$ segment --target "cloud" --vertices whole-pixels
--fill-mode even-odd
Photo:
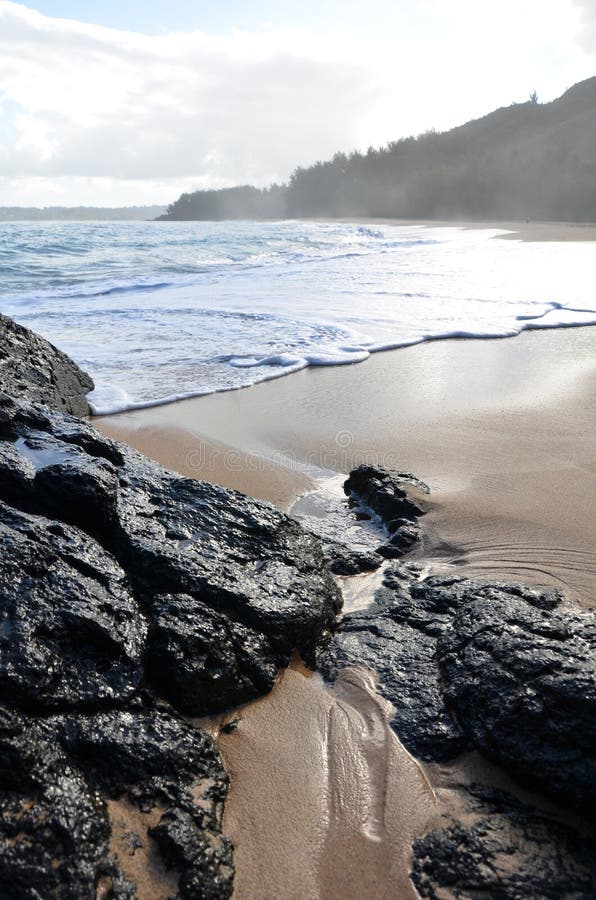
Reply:
[[[596,0],[575,0],[575,5],[580,13],[580,21],[578,35],[581,44],[588,53],[596,54]]]
[[[379,90],[362,66],[339,59],[325,59],[318,46],[305,46],[306,36],[298,34],[253,35],[236,33],[224,39],[199,33],[150,37],[63,20],[53,20],[20,5],[0,2],[0,90],[18,109],[12,118],[16,139],[0,149],[0,165],[4,176],[98,176],[134,179],[201,177],[214,183],[235,180],[264,181],[287,174],[297,162],[310,160],[314,148],[324,156],[355,140],[355,125],[374,103]]]
[[[479,4],[474,0],[393,0],[392,17],[361,33],[316,33],[305,28],[211,35],[199,32],[152,36],[48,17],[20,4],[0,0],[0,203],[112,203],[121,186],[121,203],[171,201],[181,189],[249,182],[263,184],[287,178],[295,166],[328,157],[337,150],[376,145],[432,127],[447,128],[515,100],[525,100],[534,87],[545,100],[592,73],[593,63],[576,43],[579,15],[583,11],[584,47],[594,23],[594,4],[572,0],[524,0],[503,0],[496,6]],[[408,14],[414,2],[417,15]]]

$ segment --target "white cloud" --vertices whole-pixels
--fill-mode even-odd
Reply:
[[[493,8],[472,0],[417,0],[431,28],[414,32],[405,13],[402,28],[379,29],[377,36],[315,34],[303,29],[217,36],[198,33],[151,36],[47,17],[22,5],[0,0],[0,135],[0,204],[10,204],[25,188],[28,196],[17,202],[112,203],[121,187],[121,203],[170,201],[183,189],[245,182],[262,183],[286,178],[294,167],[345,149],[380,143],[431,127],[445,128],[514,100],[524,100],[534,87],[545,100],[592,73],[593,62],[577,44],[580,10],[573,0],[526,0],[525,4],[504,0]]]
[[[354,140],[354,124],[375,100],[376,89],[362,66],[337,59],[324,60],[316,44],[306,47],[304,34],[231,35],[228,39],[197,34],[148,37],[62,20],[53,20],[17,4],[2,2],[0,6],[0,91],[21,109],[14,118],[15,142],[0,149],[0,165],[3,176],[99,176],[129,179],[148,179],[180,177],[211,179],[214,183],[241,180],[264,181],[287,174],[296,162],[309,161],[314,150],[325,155]]]
[[[578,36],[582,45],[588,53],[596,54],[596,0],[575,0],[575,4],[580,14],[580,27]]]

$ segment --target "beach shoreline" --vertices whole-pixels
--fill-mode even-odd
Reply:
[[[519,220],[476,220],[464,219],[460,220],[448,219],[402,219],[356,216],[327,219],[323,218],[308,218],[304,221],[330,221],[371,225],[404,226],[421,226],[430,228],[451,227],[466,230],[497,230],[508,233],[498,234],[494,239],[518,240],[526,242],[596,242],[596,222],[566,222]]]
[[[596,328],[528,330],[513,338],[435,341],[376,354],[358,366],[310,369],[248,388],[93,420],[106,435],[125,441],[183,475],[210,480],[272,502],[286,511],[324,480],[364,462],[412,472],[430,485],[430,509],[422,521],[424,539],[414,558],[427,574],[441,572],[554,586],[587,607],[596,607],[596,512],[588,499],[596,494]],[[236,896],[357,898],[365,888],[379,897],[417,896],[409,878],[412,841],[433,829],[447,810],[459,809],[468,769],[420,766],[400,744],[388,723],[392,712],[375,692],[373,674],[345,669],[347,692],[324,690],[322,684],[294,667],[281,674],[272,693],[221,718],[211,725],[232,783],[223,826],[236,845]],[[480,757],[473,765],[474,777],[520,796],[519,788]],[[232,732],[219,726],[232,721]]]
[[[593,427],[596,410],[596,330],[589,328],[526,331],[514,338],[437,341],[375,354],[359,366],[310,369],[252,387],[94,419],[94,425],[109,436],[121,439],[183,475],[213,481],[269,501],[286,511],[322,479],[365,462],[411,471],[431,487],[432,510],[426,520],[427,548],[435,558],[476,575],[499,576],[557,585],[591,606],[596,593],[596,565],[593,552],[594,514],[586,500],[596,486],[596,438]]]

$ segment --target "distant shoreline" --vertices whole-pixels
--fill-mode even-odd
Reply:
[[[358,217],[351,219],[311,219],[307,221],[340,221],[382,225],[403,226],[418,225],[428,227],[454,227],[470,230],[497,229],[511,233],[495,236],[499,239],[512,240],[522,240],[528,242],[589,242],[596,241],[596,222],[581,222],[490,220],[483,221],[473,220],[423,220],[388,219],[369,217]]]
[[[88,207],[84,206],[70,207],[55,206],[51,207],[0,207],[0,224],[5,223],[67,222],[71,221],[81,222],[110,221],[115,222],[138,221],[153,221],[166,210],[166,206],[151,204],[144,206],[110,207]]]
[[[416,226],[461,228],[466,230],[499,229],[510,233],[495,236],[499,239],[533,242],[596,242],[596,222],[550,221],[443,219],[410,219],[369,216],[337,217],[315,217],[239,219],[235,218],[210,220],[204,219],[157,219],[166,207],[143,207],[102,208],[86,207],[77,208],[58,207],[47,210],[62,210],[66,213],[72,209],[73,215],[45,215],[46,209],[22,207],[0,208],[0,224],[49,222],[154,222],[182,224],[205,223],[211,220],[215,223],[244,221],[271,222],[301,221],[354,223],[400,227]],[[6,209],[14,210],[13,216],[4,216]],[[37,216],[32,214],[32,209],[42,214]],[[17,214],[17,210],[22,210],[22,214]],[[80,208],[81,214],[75,214]]]

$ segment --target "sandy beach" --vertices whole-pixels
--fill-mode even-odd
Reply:
[[[527,242],[592,242],[596,240],[596,222],[568,222],[517,220],[482,220],[472,221],[466,218],[459,221],[454,219],[442,220],[379,218],[356,217],[358,218],[337,219],[334,221],[357,222],[374,225],[405,226],[419,225],[427,227],[460,227],[464,229],[495,229],[510,233],[499,235],[497,239],[516,240]],[[329,221],[324,218],[319,221]]]
[[[290,512],[296,501],[326,481],[364,461],[411,472],[430,485],[431,507],[423,522],[424,542],[415,553],[428,572],[450,570],[479,577],[499,577],[555,586],[588,607],[596,607],[596,429],[596,328],[529,330],[516,337],[487,340],[441,340],[377,354],[359,365],[310,369],[252,387],[94,420],[99,429],[132,445],[175,471],[246,492]],[[351,669],[332,692],[298,664],[281,675],[271,695],[211,723],[233,785],[226,808],[225,828],[235,844],[237,898],[297,898],[416,897],[409,876],[411,843],[458,802],[458,768],[421,767],[401,745],[388,724],[392,708],[375,693],[373,674]],[[596,228],[584,225],[495,223],[495,227],[512,230],[507,238],[528,240],[595,239]],[[464,782],[470,767],[486,781],[501,785],[503,775],[479,758],[460,766]],[[375,590],[375,576],[359,576],[349,588],[365,598]],[[222,723],[234,720],[233,731],[219,730]]]
[[[101,431],[126,441],[183,474],[215,481],[266,499],[286,510],[322,480],[365,461],[413,472],[430,485],[432,504],[424,522],[425,541],[418,554],[430,570],[453,566],[458,572],[554,585],[587,606],[596,607],[596,430],[596,328],[527,331],[512,339],[439,341],[375,355],[361,365],[309,370],[250,388],[96,420]],[[288,670],[269,696],[228,717],[240,720],[229,736],[213,726],[233,785],[226,811],[226,828],[236,845],[236,897],[359,897],[374,884],[374,897],[410,897],[409,856],[404,850],[456,796],[448,786],[453,773],[423,771],[402,747],[387,724],[388,714],[366,673],[347,672],[349,698],[326,691],[298,671]],[[375,808],[384,811],[370,833]]]
[[[478,574],[513,577],[560,586],[589,606],[596,596],[595,513],[591,500],[596,488],[596,329],[576,328],[525,332],[515,338],[471,341],[439,341],[375,355],[364,363],[339,369],[311,369],[255,387],[96,420],[98,428],[131,444],[183,474],[214,481],[274,502],[285,510],[317,480],[368,461],[415,473],[431,487],[432,510],[425,520],[427,557]]]
[[[596,0],[557,1],[540,10],[432,3],[338,4],[56,4],[1,1],[3,199],[0,206],[0,734],[0,900],[596,900],[596,216]],[[420,75],[421,58],[441,79]]]

